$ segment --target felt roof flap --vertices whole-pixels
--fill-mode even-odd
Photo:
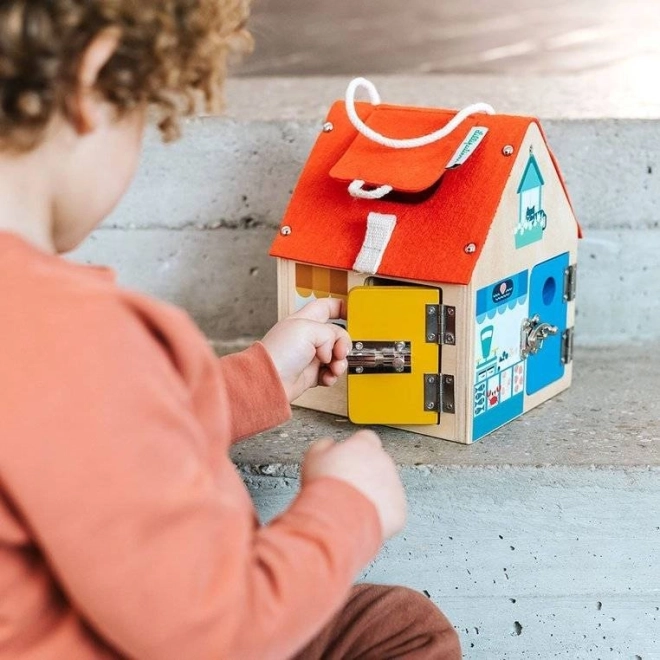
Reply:
[[[462,123],[452,133],[436,142],[422,147],[402,149],[380,145],[359,133],[342,156],[331,169],[330,176],[337,180],[347,182],[361,180],[373,187],[388,185],[397,191],[408,193],[418,193],[428,189],[440,180],[450,162],[474,127],[479,125],[479,117],[473,116]],[[381,105],[376,107],[365,122],[368,127],[387,137],[397,139],[415,138],[432,133],[442,128],[455,116],[456,112]]]

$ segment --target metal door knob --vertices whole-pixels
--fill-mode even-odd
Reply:
[[[521,332],[521,354],[523,358],[528,356],[537,354],[541,349],[545,339],[558,333],[559,328],[546,322],[542,322],[538,314],[531,318],[524,320]]]

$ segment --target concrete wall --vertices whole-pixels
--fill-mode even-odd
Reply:
[[[127,197],[103,227],[72,256],[79,260],[108,263],[118,268],[122,282],[187,307],[211,339],[220,342],[262,335],[275,319],[275,264],[266,254],[302,166],[318,133],[328,103],[308,101],[322,95],[329,100],[341,95],[345,81],[332,81],[321,88],[318,79],[300,83],[294,88],[286,80],[263,91],[259,80],[237,86],[235,113],[225,118],[203,118],[187,122],[184,139],[173,145],[162,145],[153,132],[147,138],[141,169]],[[562,104],[550,107],[543,124],[561,165],[586,235],[581,247],[577,333],[579,343],[588,345],[660,338],[659,316],[651,302],[656,298],[660,276],[660,235],[657,202],[660,198],[660,127],[654,119],[561,116]],[[454,88],[455,104],[482,96],[476,91],[485,82],[470,81]],[[404,102],[425,96],[418,89],[408,94],[410,86],[388,82],[392,96]],[[501,84],[496,93],[503,99],[519,92],[520,82]],[[439,93],[429,91],[425,97],[430,104]],[[507,110],[511,102],[494,104]],[[568,93],[555,90],[562,100]]]

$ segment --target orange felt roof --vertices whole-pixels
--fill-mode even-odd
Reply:
[[[429,148],[402,151],[376,145],[365,145],[348,119],[343,101],[332,106],[327,118],[333,125],[333,131],[321,133],[303,170],[282,223],[291,232],[279,233],[271,247],[271,255],[321,266],[351,270],[365,237],[367,217],[370,212],[397,215],[397,224],[378,270],[378,275],[442,283],[468,284],[493,221],[521,144],[533,118],[516,116],[478,114],[468,120],[454,141],[444,150]],[[452,111],[432,109],[411,109],[358,102],[356,109],[362,120],[389,136],[406,138],[420,135],[445,125],[456,113]],[[400,184],[399,192],[380,200],[355,199],[349,195],[344,176],[352,177],[358,172],[356,156],[364,155],[364,173],[359,178],[378,186],[395,178]],[[484,126],[489,130],[482,142],[466,162],[455,169],[445,170],[445,165],[472,126]],[[428,167],[423,173],[415,169],[413,153],[425,151],[422,158]],[[436,185],[432,194],[418,193],[421,181]],[[505,145],[513,145],[516,154],[508,158],[501,153]],[[465,246],[472,243],[477,247],[475,253],[466,253]],[[433,163],[433,154],[439,157],[441,169]],[[413,172],[400,171],[408,166]]]

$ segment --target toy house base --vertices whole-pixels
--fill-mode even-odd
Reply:
[[[476,425],[473,413],[475,404],[474,391],[459,385],[474,382],[475,377],[469,368],[468,362],[459,360],[460,354],[480,351],[469,339],[467,330],[470,326],[470,319],[459,316],[456,320],[456,345],[443,347],[443,371],[455,373],[455,381],[459,386],[454,389],[454,413],[440,413],[438,423],[409,425],[378,422],[372,424],[388,426],[443,440],[467,444],[477,441],[570,387],[572,380],[572,363],[565,364],[563,376],[537,393],[524,396],[521,408],[500,407],[504,414],[498,419],[489,418],[487,431]],[[292,403],[297,406],[349,418],[348,399],[348,376],[344,375],[332,388],[312,388]],[[278,279],[280,283],[279,316],[283,319],[317,296],[325,295],[321,289],[302,290],[306,294],[303,298],[295,286],[296,264],[285,260],[278,260]],[[447,286],[442,290],[445,302],[459,310],[468,308],[465,298],[470,298],[467,287]],[[348,272],[347,281],[349,290],[368,284],[371,278],[365,278],[364,274]],[[410,286],[410,282],[402,280],[391,284]],[[381,403],[374,399],[373,406],[377,414]],[[424,286],[433,286],[429,283],[420,283]],[[475,357],[474,361],[478,363],[479,359]]]
[[[294,405],[304,408],[325,412],[339,416],[348,418],[347,400],[347,379],[345,375],[332,389],[332,394],[320,392],[318,388],[310,390],[294,401]],[[384,425],[414,433],[463,444],[470,444],[481,439],[472,440],[471,435],[465,431],[461,434],[459,430],[461,420],[467,428],[467,424],[464,420],[444,418],[439,425],[416,425],[412,426],[400,425]],[[571,370],[569,367],[566,377],[547,389],[542,397],[530,397],[524,410],[516,417],[502,421],[499,427],[493,428],[487,432],[490,433],[569,388],[571,384]]]
[[[528,118],[491,116],[475,119],[480,128],[467,127],[466,145],[477,130],[483,133],[475,151],[458,166],[437,169],[437,162],[446,163],[441,152],[419,153],[419,159],[436,169],[420,183],[417,161],[388,148],[366,143],[347,119],[343,103],[334,105],[300,180],[270,254],[278,257],[279,315],[284,318],[315,298],[335,297],[347,300],[347,327],[354,343],[347,376],[333,388],[315,388],[296,401],[297,405],[344,416],[359,424],[383,424],[467,445],[478,440],[571,386],[572,339],[575,316],[575,274],[579,229],[560,174],[537,121]],[[422,115],[426,130],[446,122],[455,113],[384,106],[361,106],[362,118],[403,138],[412,135]],[[355,199],[346,190],[346,181],[355,178],[392,190],[381,199]],[[380,239],[381,258],[369,274],[355,267]],[[389,232],[370,224],[385,219]]]

